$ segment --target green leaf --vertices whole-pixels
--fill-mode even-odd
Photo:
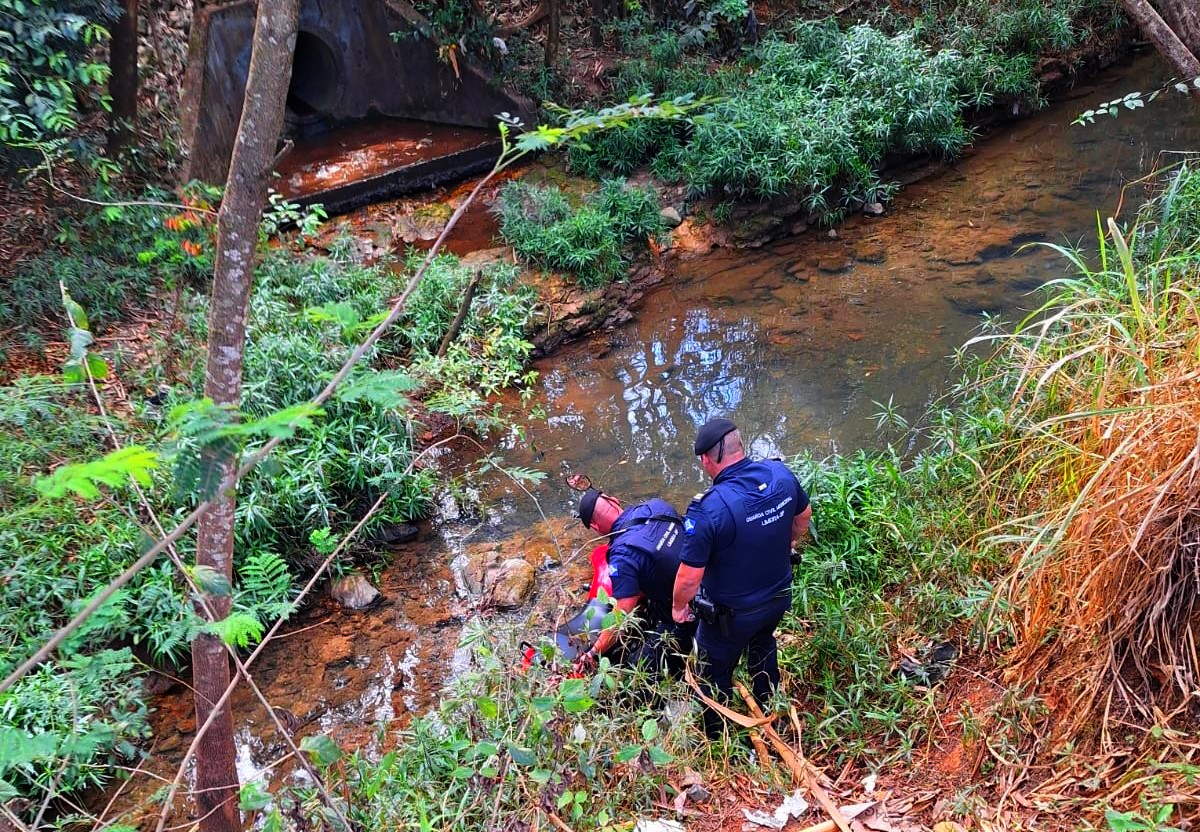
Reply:
[[[262,637],[265,627],[258,617],[249,613],[240,611],[235,611],[220,621],[205,623],[205,631],[218,637],[228,645],[244,649],[248,647],[251,642],[256,642]]]
[[[660,747],[656,745],[649,748],[648,751],[650,759],[655,765],[665,765],[673,759],[670,754]]]
[[[60,289],[64,306],[71,324],[74,327],[85,331],[89,328],[89,324],[87,316],[82,306],[72,299],[64,284],[60,280]]]
[[[365,373],[349,380],[338,388],[336,395],[340,401],[349,402],[364,400],[386,408],[407,407],[412,403],[404,394],[418,390],[422,386],[419,381],[403,372],[390,370]]]
[[[641,750],[641,747],[637,745],[630,745],[622,748],[618,751],[615,757],[616,761],[620,763],[626,763],[637,757]]]
[[[190,575],[200,591],[215,597],[229,597],[232,592],[232,585],[230,579],[209,565],[196,565],[189,568]]]
[[[537,762],[537,758],[530,750],[514,744],[507,744],[507,751],[514,762],[522,766],[534,766]]]
[[[24,766],[39,760],[50,760],[55,756],[58,746],[57,736],[48,732],[35,735],[14,727],[0,725],[0,775],[12,768]]]
[[[581,713],[586,711],[592,707],[595,703],[593,699],[587,696],[577,699],[565,700],[563,704],[565,710],[570,713]]]
[[[257,780],[251,780],[242,785],[239,792],[239,809],[244,812],[256,812],[271,804],[272,797],[264,788],[262,783]]]
[[[552,777],[552,772],[548,769],[535,769],[529,773],[530,778],[540,785],[546,785]]]
[[[100,486],[119,487],[129,482],[135,482],[143,486],[151,485],[150,473],[158,466],[159,455],[140,446],[133,445],[118,449],[95,461],[60,466],[48,476],[38,478],[35,484],[38,491],[50,499],[60,499],[69,493],[73,493],[85,499],[93,500],[100,496]]]
[[[304,737],[299,746],[300,750],[308,754],[314,763],[322,767],[327,767],[338,761],[342,756],[342,751],[328,736],[320,734]]]
[[[572,678],[563,680],[559,688],[559,692],[564,702],[574,700],[579,700],[587,695],[587,691],[586,680],[578,678]]]
[[[498,753],[499,749],[498,745],[493,742],[484,740],[477,743],[471,754],[471,759],[486,759]]]
[[[482,716],[487,719],[495,719],[498,714],[498,707],[496,701],[489,697],[482,697],[477,700],[477,705]]]
[[[642,723],[641,732],[643,738],[647,743],[652,741],[659,735],[659,726],[657,720],[653,718],[648,718]]]
[[[86,357],[86,366],[92,377],[97,380],[102,380],[108,377],[109,371],[109,366],[106,360],[100,356],[93,353],[88,353]]]

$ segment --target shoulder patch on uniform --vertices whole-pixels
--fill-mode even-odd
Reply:
[[[684,519],[683,526],[686,535],[694,535],[697,524],[693,518],[688,517]]]

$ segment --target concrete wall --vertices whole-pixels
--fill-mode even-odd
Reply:
[[[487,72],[458,60],[458,71],[438,57],[438,46],[426,36],[414,36],[415,32],[428,31],[426,22],[406,3],[395,0],[303,0],[287,119],[288,133],[294,137],[316,134],[342,123],[374,115],[417,119],[464,126],[495,127],[498,112],[514,113],[529,121],[534,109],[529,101],[500,89]],[[255,10],[254,0],[236,0],[199,9],[194,16],[183,102],[183,131],[190,157],[184,178],[223,182],[238,124],[250,56]]]

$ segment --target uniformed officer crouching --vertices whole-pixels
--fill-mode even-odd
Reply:
[[[682,673],[683,656],[691,653],[696,626],[694,622],[677,623],[672,620],[671,603],[683,545],[683,519],[668,502],[655,498],[625,509],[617,498],[594,489],[588,489],[579,500],[579,516],[584,525],[609,538],[607,557],[613,599],[618,609],[635,619],[622,625],[606,628],[599,633],[592,647],[576,661],[583,669],[592,667],[600,655],[610,652],[616,661],[631,666],[641,665],[655,673],[664,669],[673,676]]]
[[[693,448],[713,485],[691,501],[684,519],[683,552],[674,587],[672,616],[676,622],[688,621],[694,614],[700,621],[696,637],[702,686],[711,698],[728,700],[732,694],[732,675],[744,652],[755,698],[765,705],[780,683],[775,628],[791,605],[791,551],[807,530],[811,514],[808,496],[790,469],[779,460],[754,461],[747,458],[737,426],[727,418],[713,418],[700,428]],[[704,713],[705,730],[709,737],[719,736],[723,727],[719,714],[706,707]]]

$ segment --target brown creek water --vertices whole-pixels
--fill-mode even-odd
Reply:
[[[1069,125],[1079,111],[1130,90],[1155,87],[1163,74],[1154,58],[1144,57],[1102,76],[1036,116],[1017,122],[969,151],[963,159],[902,190],[884,217],[851,219],[832,237],[817,229],[752,250],[719,249],[673,262],[667,284],[644,299],[630,325],[596,334],[540,362],[536,401],[548,416],[525,427],[533,447],[511,440],[503,443],[505,461],[545,471],[546,481],[534,489],[565,551],[584,542],[562,473],[585,470],[605,489],[631,500],[659,494],[681,508],[704,481],[690,450],[695,427],[715,413],[737,419],[757,455],[847,451],[878,444],[873,415],[888,400],[914,423],[950,382],[950,356],[976,329],[985,311],[1012,320],[1037,303],[1032,289],[1067,272],[1061,257],[1041,247],[1020,248],[1036,240],[1094,245],[1097,213],[1127,216],[1145,194],[1132,183],[1160,163],[1160,152],[1200,149],[1200,114],[1175,97],[1085,128]],[[439,689],[454,672],[462,622],[476,612],[457,592],[451,561],[471,545],[492,544],[541,567],[561,559],[530,498],[502,481],[476,484],[490,500],[483,517],[470,516],[447,495],[440,518],[415,542],[399,547],[378,581],[386,603],[368,612],[345,612],[323,599],[287,624],[291,634],[269,649],[254,670],[257,681],[299,733],[326,732],[344,746],[382,750],[397,743],[397,726],[434,703]],[[244,689],[235,696],[241,777],[283,777],[264,769],[285,750],[257,702]],[[156,700],[153,773],[169,777],[196,729],[189,696],[178,689]],[[575,560],[570,568],[543,568],[538,577],[539,616],[527,625],[531,635],[545,626],[546,611],[575,604],[583,577]],[[160,785],[150,780],[130,786],[120,804],[139,803]]]

